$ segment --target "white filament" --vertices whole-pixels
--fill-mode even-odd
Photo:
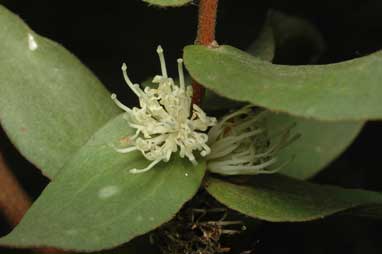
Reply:
[[[166,162],[170,160],[172,153],[179,151],[180,158],[186,157],[194,164],[198,164],[193,153],[197,149],[202,156],[207,156],[211,151],[210,147],[207,145],[208,135],[203,132],[216,123],[216,119],[205,114],[202,109],[195,105],[192,105],[192,90],[191,86],[186,87],[184,80],[183,65],[183,59],[177,59],[178,64],[179,80],[180,86],[176,86],[173,80],[167,76],[167,70],[162,48],[158,46],[157,51],[160,61],[162,75],[155,76],[152,82],[158,84],[157,88],[146,87],[143,91],[138,84],[134,84],[128,77],[125,64],[122,65],[122,70],[125,81],[130,88],[139,97],[140,108],[135,107],[131,109],[120,102],[114,93],[111,97],[118,107],[127,112],[128,116],[126,119],[131,127],[136,129],[135,135],[129,138],[131,141],[131,146],[124,148],[115,148],[117,152],[123,153],[127,153],[138,150],[142,153],[144,157],[152,162],[146,167],[142,169],[131,169],[130,173],[141,173],[149,170],[162,161]]]
[[[265,131],[257,124],[261,115],[253,113],[251,106],[246,106],[224,117],[214,126],[209,130],[208,134],[209,138],[208,143],[211,149],[211,153],[207,155],[207,169],[212,172],[224,175],[254,174],[273,173],[276,171],[268,168],[278,160],[272,156],[276,147],[266,148],[265,149],[260,146],[258,140],[259,135],[266,135]]]

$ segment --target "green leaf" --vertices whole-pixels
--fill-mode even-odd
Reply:
[[[280,173],[293,177],[301,179],[305,179],[313,176],[325,167],[343,152],[352,142],[356,138],[363,126],[364,122],[323,122],[295,117],[284,114],[270,113],[267,119],[266,124],[271,136],[276,133],[281,133],[291,127],[291,135],[299,134],[301,137],[279,151],[277,157],[281,163],[289,161],[282,169]],[[276,137],[273,142],[277,143]]]
[[[275,44],[273,32],[268,18],[267,18],[259,35],[255,42],[248,48],[247,52],[248,52],[266,61],[272,61],[275,51]],[[243,105],[243,103],[231,100],[221,96],[208,89],[206,89],[204,97],[200,106],[205,110],[210,112],[213,111],[228,110],[233,108],[238,107]]]
[[[318,219],[341,212],[347,212],[356,215],[377,217],[382,218],[382,194],[376,192],[353,189],[347,189],[339,187],[314,184],[279,175],[257,175],[251,179],[250,184],[236,184],[210,177],[206,183],[208,192],[220,202],[235,210],[252,217],[268,221],[277,222],[295,222],[308,221]],[[372,212],[367,211],[371,208]]]
[[[306,58],[306,62],[312,63],[318,60],[319,57],[323,52],[326,46],[322,37],[318,30],[310,23],[300,18],[283,14],[281,11],[270,11],[258,36],[254,43],[253,42],[247,50],[248,53],[270,63],[274,59],[276,48],[277,46],[277,54],[276,58],[279,60],[283,60],[287,58],[290,61],[300,60],[301,57]],[[218,95],[207,88],[205,96],[202,102],[202,108],[208,111],[212,111],[229,109],[240,106],[241,104]],[[303,56],[300,56],[302,51],[301,48],[305,49]]]
[[[10,234],[0,239],[0,245],[23,247],[45,246],[82,251],[92,251],[111,248],[126,242],[153,229],[170,220],[182,206],[186,202],[194,195],[199,188],[205,171],[205,165],[203,161],[195,167],[187,160],[174,155],[171,161],[167,163],[161,163],[146,173],[136,174],[129,173],[129,169],[136,168],[143,168],[150,163],[138,152],[123,154],[117,152],[113,147],[126,143],[129,135],[133,135],[134,131],[129,128],[123,114],[111,121],[94,135],[85,146],[81,148],[55,179],[51,182],[20,223]]]
[[[285,130],[291,126],[295,125],[291,130],[291,135],[299,134],[303,136],[280,151],[277,156],[281,162],[291,161],[283,168],[280,173],[301,179],[305,179],[313,176],[325,167],[347,148],[358,134],[363,125],[363,122],[337,123],[333,123],[311,120],[295,117],[285,114],[272,113],[267,118],[267,128],[271,133],[279,133]],[[319,31],[310,23],[300,18],[284,14],[278,11],[270,11],[263,28],[258,38],[247,51],[247,52],[266,61],[272,61],[274,55],[275,47],[277,47],[278,58],[285,58],[286,55],[291,55],[288,59],[295,59],[299,57],[297,50],[301,53],[301,47],[308,48],[309,54],[306,62],[315,62],[325,49],[325,43]]]
[[[271,17],[269,14],[268,16],[257,39],[253,42],[247,50],[248,53],[257,57],[265,61],[271,62],[273,60],[275,53],[276,48],[276,44],[275,37],[270,18]]]
[[[142,0],[145,2],[150,4],[159,6],[164,7],[177,7],[185,5],[191,2],[193,0]]]
[[[215,48],[210,48],[192,45],[184,48],[184,58],[186,67],[194,79],[217,93],[228,98],[240,101],[244,101],[276,111],[286,112],[293,115],[324,120],[351,120],[382,119],[382,107],[380,107],[380,99],[382,95],[382,87],[380,83],[382,76],[382,52],[378,52],[368,56],[336,64],[320,65],[298,66],[275,65],[252,56],[244,52],[229,46],[222,46]]]
[[[277,51],[276,57],[278,61],[287,61],[290,63],[316,63],[319,58],[326,49],[326,44],[321,34],[313,24],[302,18],[288,15],[276,10],[271,10],[268,15],[268,19],[273,31],[276,43]]]
[[[12,141],[25,157],[37,166],[49,177],[53,177],[73,154],[78,149],[86,142],[95,131],[120,112],[111,100],[108,92],[94,75],[75,57],[61,46],[34,33],[23,21],[0,5],[0,118],[1,124]]]
[[[256,40],[247,50],[248,53],[265,61],[273,62],[276,53],[276,61],[286,61],[294,63],[297,61],[304,61],[304,63],[315,63],[326,48],[325,41],[320,33],[313,24],[301,18],[293,16],[287,15],[279,11],[274,10],[270,10],[261,31]]]

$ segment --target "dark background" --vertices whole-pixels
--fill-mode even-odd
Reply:
[[[118,93],[120,98],[128,104],[132,102],[130,91],[123,83],[120,68],[122,61],[129,63],[129,74],[133,80],[140,81],[160,71],[155,51],[157,45],[161,44],[165,49],[171,74],[175,69],[175,59],[181,56],[183,46],[194,43],[197,17],[197,1],[188,7],[163,9],[150,7],[138,0],[110,1],[84,1],[80,4],[68,1],[50,1],[0,0],[2,4],[20,16],[37,32],[62,44],[80,58],[103,82],[108,89]],[[256,1],[220,0],[217,29],[217,39],[220,44],[229,44],[244,50],[255,39],[264,20],[268,9],[273,8],[292,15],[303,17],[315,24],[327,43],[327,49],[319,63],[336,62],[361,56],[382,48],[382,0],[316,0],[310,1],[290,0]],[[377,233],[382,222],[359,218],[333,216],[324,220],[300,224],[266,224],[249,241],[258,253],[361,253],[382,253],[381,235]],[[382,123],[372,122],[367,124],[359,137],[343,155],[315,178],[315,182],[335,184],[348,187],[361,187],[382,192],[381,167],[381,139]],[[48,182],[34,167],[22,158],[0,130],[0,148],[25,189],[35,199]],[[0,236],[10,230],[4,219],[0,217]],[[294,59],[286,60],[282,63],[304,63]],[[9,250],[0,249],[0,253],[14,253]]]

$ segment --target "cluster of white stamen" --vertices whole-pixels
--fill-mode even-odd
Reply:
[[[201,108],[192,103],[192,88],[185,85],[183,72],[182,59],[177,60],[178,64],[179,80],[180,86],[176,86],[172,78],[168,77],[165,61],[162,48],[158,46],[157,51],[160,61],[162,75],[155,76],[152,82],[158,84],[157,88],[146,87],[143,91],[138,84],[133,84],[129,78],[126,71],[126,65],[123,64],[122,69],[124,78],[127,84],[131,89],[139,98],[140,108],[135,107],[131,109],[119,102],[115,94],[112,94],[112,98],[119,107],[128,113],[128,122],[131,127],[136,129],[135,135],[128,138],[131,142],[130,146],[125,148],[116,148],[117,152],[127,153],[138,150],[149,160],[152,161],[145,169],[131,169],[130,172],[137,173],[148,171],[161,161],[169,161],[172,153],[179,151],[180,158],[186,157],[195,165],[197,162],[193,154],[194,150],[198,150],[202,156],[207,156],[211,150],[207,144],[208,136],[204,131],[216,123],[216,119],[212,117],[208,117]]]
[[[262,116],[254,113],[251,106],[247,106],[224,117],[214,126],[209,130],[208,134],[209,138],[208,143],[211,149],[211,153],[207,157],[207,169],[212,172],[224,175],[249,175],[267,173],[273,173],[279,169],[273,170],[268,168],[275,163],[277,159],[272,155],[278,150],[279,144],[273,147],[269,147],[267,134],[263,128],[259,127],[259,121]]]

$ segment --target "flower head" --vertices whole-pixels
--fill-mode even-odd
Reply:
[[[250,105],[242,108],[224,117],[214,126],[209,130],[208,134],[209,138],[208,143],[211,149],[211,153],[207,157],[207,169],[212,172],[224,175],[249,175],[269,173],[274,173],[281,168],[274,169],[270,169],[277,161],[275,154],[289,139],[289,132],[286,132],[277,144],[270,146],[269,138],[267,133],[264,128],[260,126],[261,119],[265,112],[259,113],[255,113]]]
[[[204,131],[216,123],[216,119],[212,117],[208,117],[201,108],[191,102],[192,94],[192,88],[185,85],[183,72],[182,59],[178,59],[179,86],[175,85],[174,80],[168,76],[162,47],[158,46],[157,51],[160,61],[162,74],[155,76],[152,82],[158,84],[157,88],[146,87],[143,91],[138,84],[133,84],[129,78],[126,71],[126,65],[123,64],[122,69],[124,78],[127,84],[130,88],[139,98],[140,108],[135,107],[131,109],[119,102],[115,94],[112,94],[112,98],[119,107],[128,113],[128,124],[136,130],[135,136],[129,138],[132,142],[131,146],[124,148],[117,148],[117,152],[126,153],[137,150],[143,154],[143,156],[152,162],[145,169],[131,169],[130,172],[137,173],[148,171],[161,161],[169,161],[171,157],[172,153],[179,151],[180,158],[187,157],[193,164],[197,164],[193,151],[198,150],[203,157],[210,153],[210,149],[207,144],[208,136]]]

